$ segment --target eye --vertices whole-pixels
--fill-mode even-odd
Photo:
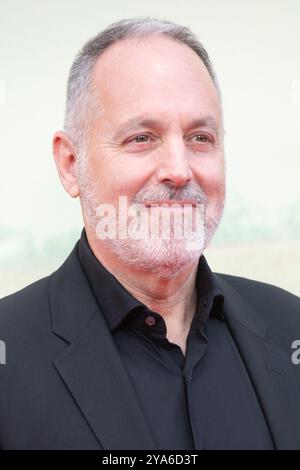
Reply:
[[[135,136],[131,141],[131,142],[140,143],[148,143],[150,138],[148,137],[150,136],[143,134],[142,134]]]
[[[211,140],[208,135],[202,134],[198,134],[194,136],[191,138],[196,140],[196,142],[203,143],[210,143],[211,141]]]

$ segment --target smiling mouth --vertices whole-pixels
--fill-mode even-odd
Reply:
[[[171,207],[175,205],[183,206],[186,205],[197,206],[199,203],[195,201],[187,200],[168,200],[166,201],[151,201],[144,204],[147,207],[166,205]]]

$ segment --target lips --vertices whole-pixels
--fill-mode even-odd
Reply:
[[[148,207],[162,205],[167,205],[171,207],[175,205],[179,205],[181,206],[188,205],[197,206],[198,204],[198,202],[191,200],[169,200],[165,201],[152,201],[145,203],[145,206]]]

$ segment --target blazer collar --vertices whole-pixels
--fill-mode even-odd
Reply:
[[[119,354],[104,317],[92,293],[81,267],[77,254],[77,244],[64,264],[50,277],[48,289],[53,332],[69,344],[58,357],[54,358],[54,365],[73,398],[81,410],[97,438],[101,447],[108,450],[123,449],[157,449],[156,444],[150,428],[144,416],[133,387],[124,367]]]
[[[268,331],[265,323],[260,315],[249,304],[225,279],[225,275],[215,274],[216,278],[224,292],[224,317],[235,341],[245,364],[266,418],[276,449],[300,449],[300,398],[299,389],[290,357],[282,350],[267,342]]]
[[[52,329],[55,334],[65,340],[68,344],[61,354],[53,360],[54,364],[63,381],[94,432],[102,448],[111,450],[118,449],[159,449],[158,445],[155,441],[123,364],[104,316],[98,305],[80,265],[77,253],[78,242],[65,262],[49,279],[49,298],[51,313]],[[246,366],[264,413],[277,449],[300,449],[300,429],[299,425],[300,407],[299,391],[290,358],[281,350],[267,342],[267,328],[261,317],[233,287],[225,279],[224,275],[214,274],[224,294],[224,316]]]

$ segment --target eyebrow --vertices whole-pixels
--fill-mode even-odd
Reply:
[[[144,127],[153,128],[163,127],[164,125],[163,121],[161,121],[149,118],[137,117],[132,117],[122,124],[120,128],[119,128],[114,135],[114,139],[118,139],[128,132],[140,129]],[[219,127],[215,118],[211,115],[208,115],[191,120],[188,124],[187,128],[200,128],[206,127],[211,128],[219,137]]]

